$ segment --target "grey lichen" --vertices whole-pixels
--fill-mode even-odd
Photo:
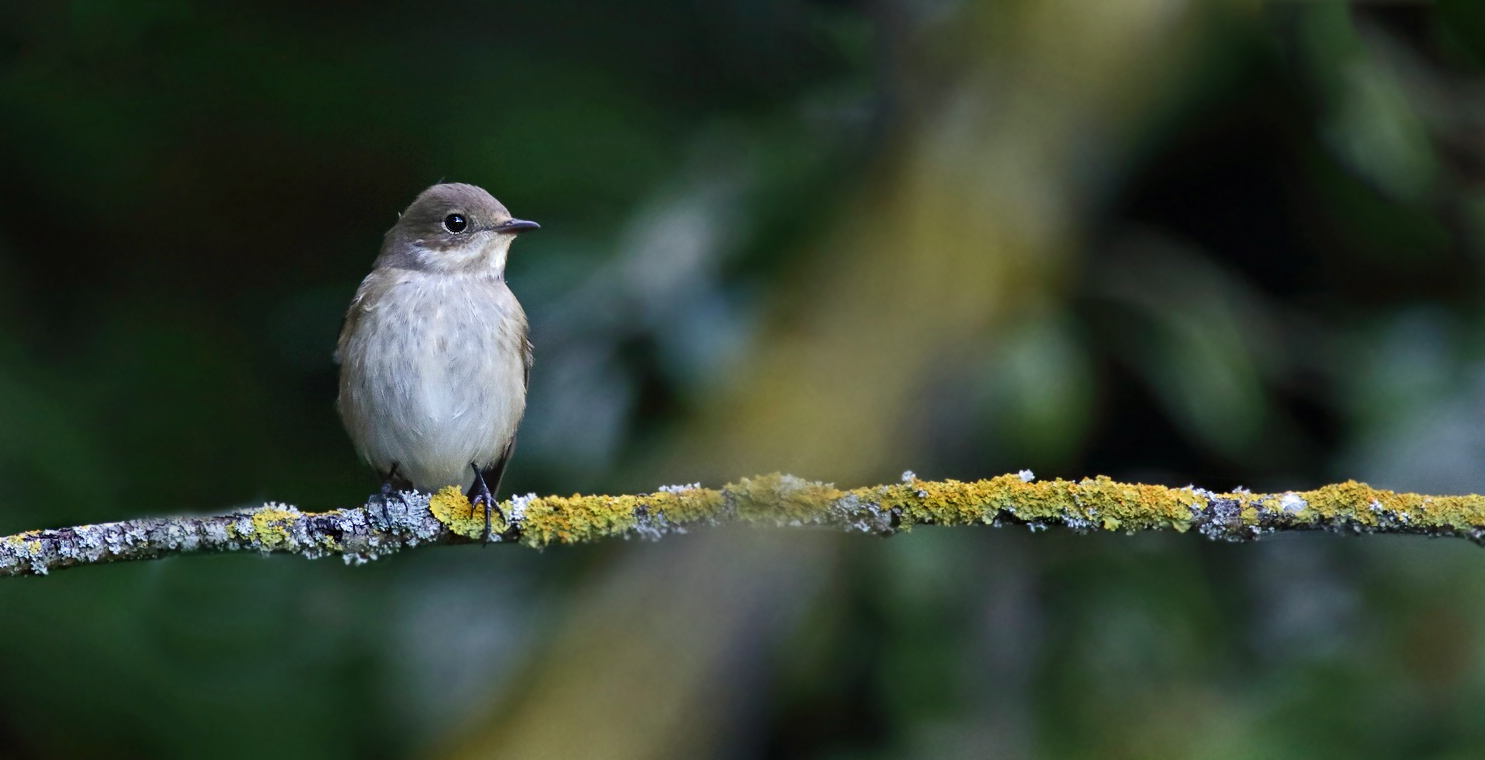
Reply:
[[[146,519],[31,532],[0,539],[0,575],[43,575],[58,568],[206,552],[255,551],[265,554],[291,553],[314,559],[339,553],[350,562],[364,561],[425,542],[455,542],[444,534],[449,531],[427,512],[428,496],[412,494],[387,506],[388,521],[374,520],[368,515],[376,506],[307,514],[290,505],[270,503],[255,509],[225,515]]]

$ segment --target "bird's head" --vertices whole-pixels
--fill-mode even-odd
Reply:
[[[502,204],[482,188],[461,182],[433,185],[421,193],[401,215],[396,225],[387,233],[377,265],[437,273],[471,273],[490,272],[502,277],[511,243],[519,233],[540,228],[535,222],[515,219]]]

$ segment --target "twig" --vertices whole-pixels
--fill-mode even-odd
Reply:
[[[1026,472],[974,482],[923,481],[906,472],[902,483],[845,490],[780,474],[748,479],[717,489],[670,485],[655,493],[617,496],[518,497],[502,505],[509,522],[497,522],[494,540],[540,547],[618,537],[652,539],[693,526],[739,521],[889,535],[920,525],[1027,525],[1034,531],[1057,525],[1079,531],[1195,530],[1213,540],[1246,541],[1277,531],[1324,530],[1345,533],[1394,533],[1460,537],[1485,543],[1485,497],[1398,494],[1351,481],[1311,491],[1262,494],[1119,483],[1107,478],[1039,481]],[[222,516],[154,518],[31,532],[0,538],[0,575],[41,575],[60,568],[197,553],[236,551],[298,554],[312,559],[335,554],[355,564],[421,544],[471,543],[483,536],[483,516],[452,486],[432,496],[408,492],[381,505],[380,498],[360,507],[311,514],[280,503]]]

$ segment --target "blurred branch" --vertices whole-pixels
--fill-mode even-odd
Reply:
[[[656,493],[618,496],[518,497],[502,505],[508,521],[497,518],[493,541],[521,543],[533,547],[631,537],[651,539],[692,526],[736,521],[890,535],[918,525],[1027,525],[1036,530],[1056,525],[1079,531],[1195,530],[1214,540],[1244,541],[1275,531],[1324,530],[1347,533],[1395,533],[1461,537],[1485,543],[1485,497],[1401,494],[1350,481],[1312,491],[1260,494],[1120,483],[1107,478],[1037,481],[1028,472],[975,482],[921,481],[906,472],[903,483],[843,490],[830,485],[777,474],[748,479],[717,489],[669,486]],[[311,559],[335,554],[354,564],[421,544],[470,543],[481,539],[484,521],[458,489],[451,486],[432,496],[409,492],[387,502],[315,514],[276,504],[223,516],[155,518],[23,533],[0,539],[0,575],[34,575],[68,567],[196,553],[239,551],[299,554]]]

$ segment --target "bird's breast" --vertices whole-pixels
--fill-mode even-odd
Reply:
[[[358,294],[359,313],[342,346],[341,413],[364,455],[383,472],[393,464],[419,488],[427,490],[472,480],[471,462],[486,467],[503,453],[525,410],[524,349],[527,322],[519,304],[503,282],[490,277],[402,272],[390,276],[373,272]]]

